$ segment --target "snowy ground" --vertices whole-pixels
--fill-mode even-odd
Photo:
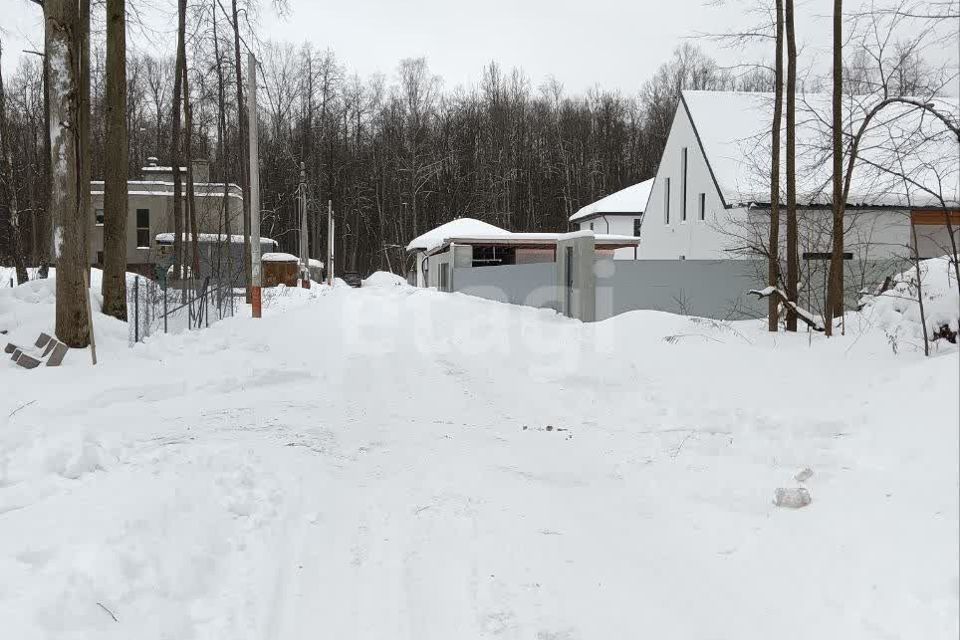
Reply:
[[[908,343],[896,354],[868,315],[851,318],[846,338],[768,335],[760,322],[724,325],[653,312],[636,312],[588,326],[541,311],[389,284],[380,277],[379,287],[293,290],[269,299],[265,319],[231,318],[201,332],[157,337],[128,350],[126,326],[98,317],[99,366],[91,369],[84,353],[71,352],[64,368],[26,371],[0,363],[0,617],[6,638],[28,639],[386,639],[496,638],[546,640],[645,638],[671,639],[956,638],[958,633],[958,421],[958,355],[954,346],[925,361]],[[0,291],[0,327],[24,341],[53,320],[47,283]],[[812,505],[797,511],[773,506],[775,488],[797,486],[794,474],[809,466]]]

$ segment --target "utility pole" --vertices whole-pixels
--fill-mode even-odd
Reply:
[[[332,209],[332,201],[328,200],[328,232],[327,255],[327,275],[328,285],[332,286],[334,282],[334,238],[335,226]]]
[[[262,303],[261,290],[262,282],[261,259],[260,224],[260,202],[258,150],[257,96],[256,59],[252,51],[248,56],[248,121],[250,160],[250,201],[251,231],[250,254],[248,258],[251,263],[251,288],[252,316],[259,319],[262,314]]]
[[[301,225],[300,232],[301,279],[301,286],[306,289],[309,289],[311,284],[311,277],[309,267],[309,243],[308,226],[307,203],[307,195],[305,172],[305,162],[300,162],[300,171],[299,199],[300,207],[300,221]]]

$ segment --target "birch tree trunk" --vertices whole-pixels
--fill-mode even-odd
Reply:
[[[780,228],[779,209],[780,187],[780,155],[783,100],[783,0],[776,0],[775,79],[775,97],[771,137],[770,216],[770,223],[768,247],[768,285],[775,288],[779,286],[779,238]],[[773,332],[778,331],[779,319],[778,314],[779,300],[771,295],[768,299],[768,331]]]
[[[842,153],[842,34],[842,0],[834,0],[833,31],[833,84],[832,107],[833,185],[832,214],[832,247],[826,308],[824,313],[825,335],[833,336],[833,319],[838,309],[842,307],[843,299],[843,219],[844,208],[842,178],[843,180]]]
[[[798,303],[798,290],[799,268],[796,190],[796,95],[797,55],[794,12],[794,0],[785,0],[785,20],[787,51],[786,124],[786,187],[787,209],[786,241],[787,245],[787,274],[785,287],[788,301]],[[792,306],[787,305],[787,314],[786,325],[787,331],[797,331],[797,315]]]
[[[105,160],[103,251],[104,255],[104,268],[102,284],[103,312],[121,320],[127,319],[126,296],[128,190],[128,138],[126,113],[127,97],[125,33],[125,0],[107,0],[106,83],[106,146],[108,150]]]
[[[70,347],[82,348],[89,344],[89,326],[85,285],[86,253],[83,246],[85,224],[83,198],[90,195],[82,192],[79,157],[81,150],[80,111],[81,30],[77,0],[45,0],[45,52],[48,62],[48,83],[46,88],[50,112],[51,210],[54,217],[54,254],[56,261],[56,337]]]

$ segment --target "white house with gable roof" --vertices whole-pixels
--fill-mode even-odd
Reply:
[[[655,179],[651,178],[642,182],[622,189],[583,207],[568,219],[571,224],[579,225],[580,230],[591,230],[597,233],[639,237],[643,220],[644,211]],[[636,259],[635,250],[630,248],[616,250],[614,255],[615,259]]]
[[[639,259],[672,260],[762,259],[769,223],[770,128],[774,95],[765,93],[683,91],[644,214]],[[950,242],[946,224],[948,217],[955,229],[960,229],[958,182],[960,175],[960,149],[956,135],[938,119],[911,105],[896,104],[886,107],[865,132],[847,200],[845,247],[855,261],[884,260],[910,256],[913,228],[917,233],[917,248],[921,258],[947,254]],[[809,94],[798,97],[797,120],[797,196],[801,254],[829,251],[831,210],[830,95]],[[844,104],[848,132],[856,131],[876,97],[846,97]],[[954,122],[960,122],[957,98],[936,98],[930,103]],[[781,187],[781,203],[785,203],[785,187]]]

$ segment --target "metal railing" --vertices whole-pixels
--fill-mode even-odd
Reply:
[[[128,321],[131,345],[159,333],[176,333],[209,327],[213,323],[235,314],[238,304],[243,304],[244,289],[235,288],[231,282],[206,276],[201,282],[190,280],[181,283],[177,286],[168,286],[166,280],[159,282],[137,275],[128,289]]]

